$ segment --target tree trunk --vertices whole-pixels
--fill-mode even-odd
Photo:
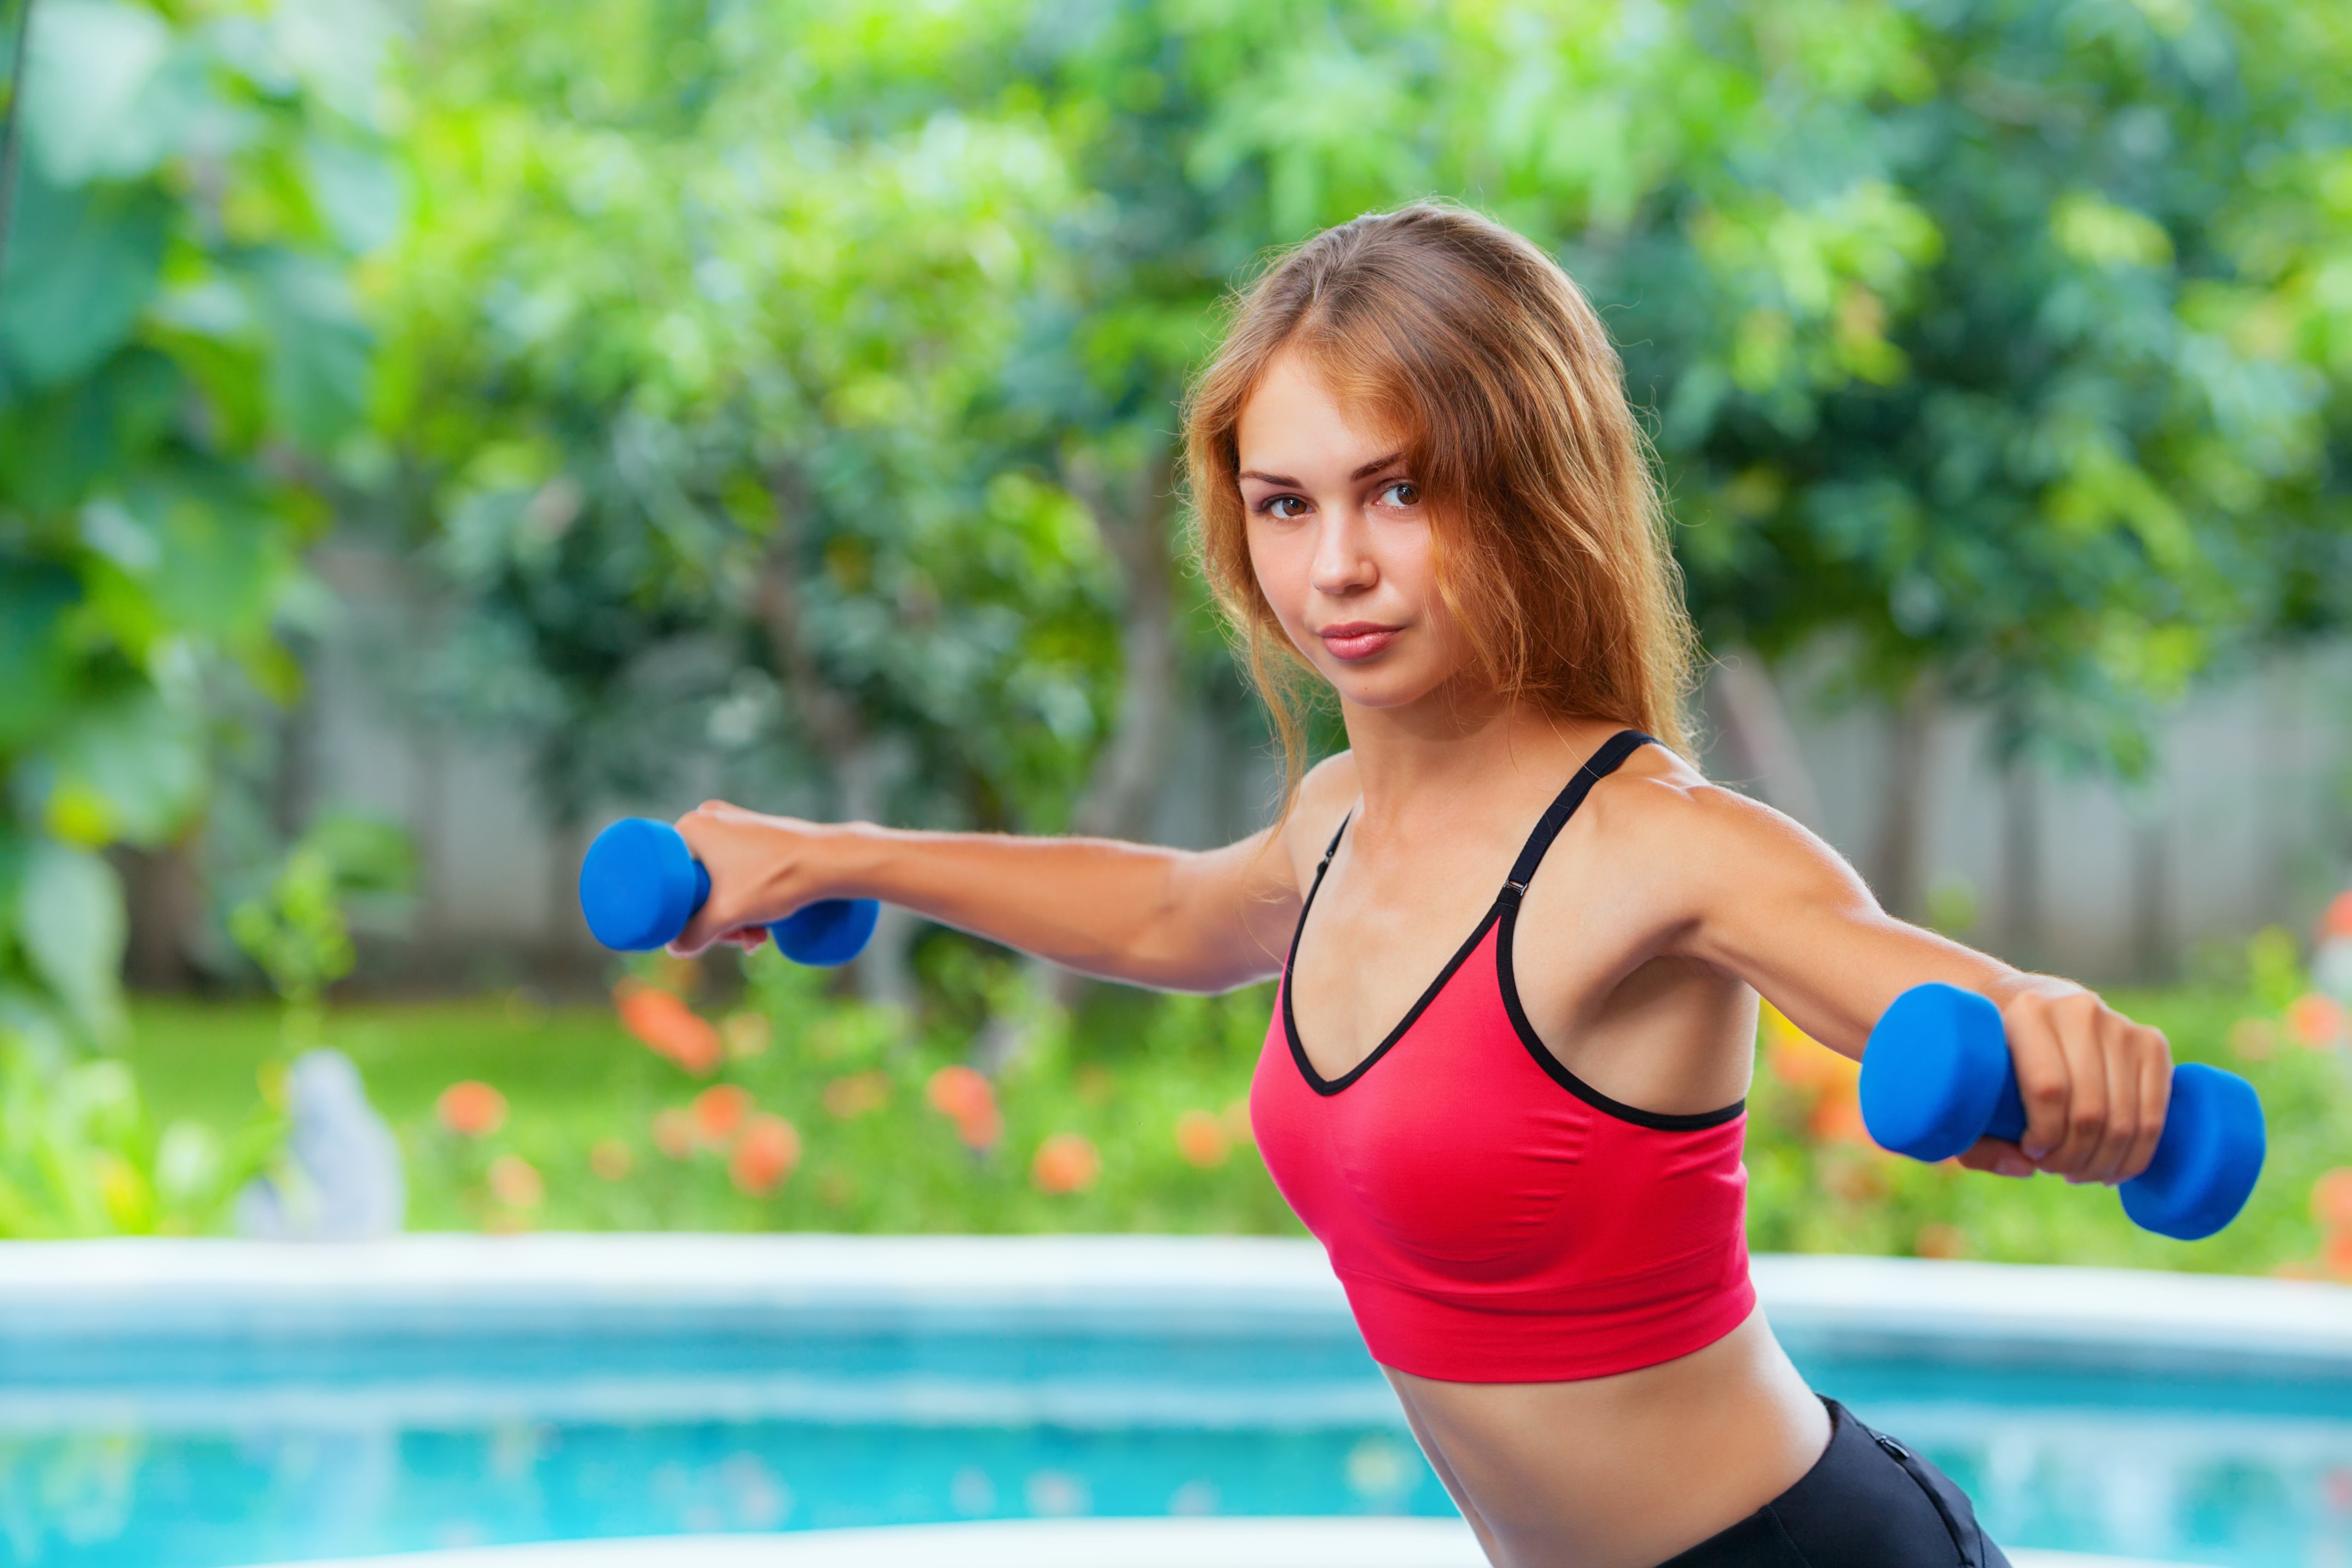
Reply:
[[[1123,575],[1122,678],[1118,720],[1110,740],[1097,758],[1086,793],[1074,815],[1074,830],[1080,834],[1138,839],[1149,831],[1162,782],[1178,716],[1177,660],[1167,528],[1174,507],[1171,455],[1164,448],[1114,487],[1097,462],[1083,455],[1065,465],[1065,483],[1092,514]]]
[[[1920,677],[1890,716],[1888,729],[1888,781],[1870,880],[1883,907],[1899,918],[1918,922],[1925,915],[1924,831],[1929,805],[1928,792],[1932,776],[1930,751],[1938,706],[1937,692],[1930,679]]]
[[[1168,526],[1174,509],[1172,450],[1163,445],[1132,471],[1115,479],[1091,453],[1077,453],[1063,465],[1063,482],[1090,513],[1122,571],[1121,686],[1115,729],[1097,758],[1087,790],[1072,817],[1074,833],[1139,841],[1150,832],[1179,720],[1179,671],[1173,612],[1173,573],[1169,554]],[[1075,1005],[1087,982],[1074,972],[1040,963],[1037,977],[1054,1002],[1064,1009]],[[1006,1060],[1017,1051],[1017,1042],[1004,1049]]]
[[[187,990],[196,976],[185,946],[202,910],[202,887],[188,841],[180,841],[152,849],[119,847],[111,856],[124,883],[128,920],[123,978],[131,988],[148,993]]]
[[[1768,805],[1817,831],[1821,821],[1818,792],[1768,665],[1752,649],[1734,648],[1710,669],[1706,692],[1708,707],[1729,752],[1735,780]]]
[[[2042,963],[2042,915],[2040,894],[2042,843],[2039,793],[2033,769],[2021,754],[2010,759],[2004,773],[2002,789],[2003,936],[2009,960],[2021,968],[2035,969]]]
[[[2172,965],[2169,920],[2170,871],[2167,817],[2159,803],[2151,800],[2145,813],[2137,816],[2132,829],[2133,969],[2138,981],[2157,985],[2171,978]]]
[[[783,691],[802,731],[832,764],[843,817],[848,821],[877,821],[886,813],[887,760],[882,748],[867,735],[852,698],[824,679],[806,639],[798,586],[802,518],[810,508],[794,476],[782,470],[771,475],[771,494],[776,504],[777,524],[756,587],[756,613]],[[916,997],[905,951],[918,923],[908,912],[886,905],[866,950],[852,965],[853,978],[865,999],[883,1005],[910,1007]]]
[[[544,948],[549,978],[560,984],[573,979],[584,970],[593,974],[592,955],[599,951],[590,942],[580,909],[579,878],[589,840],[586,820],[569,810],[549,821],[547,838],[549,857]]]

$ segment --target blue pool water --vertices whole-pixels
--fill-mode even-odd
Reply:
[[[0,1551],[16,1564],[190,1568],[474,1543],[681,1531],[789,1529],[1060,1514],[1451,1512],[1359,1344],[1329,1334],[1184,1337],[761,1332],[740,1324],[725,1333],[261,1343],[0,1350]],[[2005,1542],[2258,1568],[2339,1568],[2352,1562],[2352,1382],[2338,1375],[2179,1377],[1850,1357],[1797,1345],[1814,1385],[1931,1455],[1971,1491],[1987,1523]]]

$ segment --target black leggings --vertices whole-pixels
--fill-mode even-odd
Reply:
[[[1780,1496],[1747,1518],[1662,1564],[1660,1568],[2011,1568],[2007,1558],[1979,1527],[1967,1496],[1932,1464],[1864,1425],[1836,1401],[1824,1400],[1833,1422],[1830,1445],[1813,1467]]]

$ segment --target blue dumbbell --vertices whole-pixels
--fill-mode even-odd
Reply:
[[[652,819],[632,818],[615,821],[598,834],[583,859],[580,878],[580,903],[591,931],[604,946],[622,951],[646,951],[665,946],[677,936],[710,894],[710,876],[673,826]],[[863,950],[877,924],[879,904],[872,899],[829,899],[807,905],[767,927],[780,953],[803,965],[834,967],[847,963]]]
[[[1892,1151],[1932,1163],[1959,1155],[1985,1136],[2015,1141],[2023,1136],[2026,1122],[2000,1010],[1989,998],[1948,985],[1930,982],[1907,990],[1882,1015],[1865,1048],[1858,1093],[1865,1124],[1875,1142]],[[2126,1213],[2141,1228],[2181,1240],[2200,1239],[2225,1227],[2242,1210],[2262,1170],[2266,1145],[2263,1113],[2253,1086],[2234,1073],[2195,1062],[2175,1066],[2165,1125],[2148,1167],[2119,1188]]]

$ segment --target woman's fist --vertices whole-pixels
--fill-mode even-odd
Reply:
[[[2163,1033],[2126,1019],[2081,986],[2044,977],[2023,977],[2006,997],[1997,995],[2028,1126],[2018,1144],[1986,1138],[1959,1158],[1965,1166],[2019,1177],[2046,1171],[2076,1182],[2120,1183],[2139,1175],[2150,1161],[2160,1135],[2168,1100],[2172,1062]]]

